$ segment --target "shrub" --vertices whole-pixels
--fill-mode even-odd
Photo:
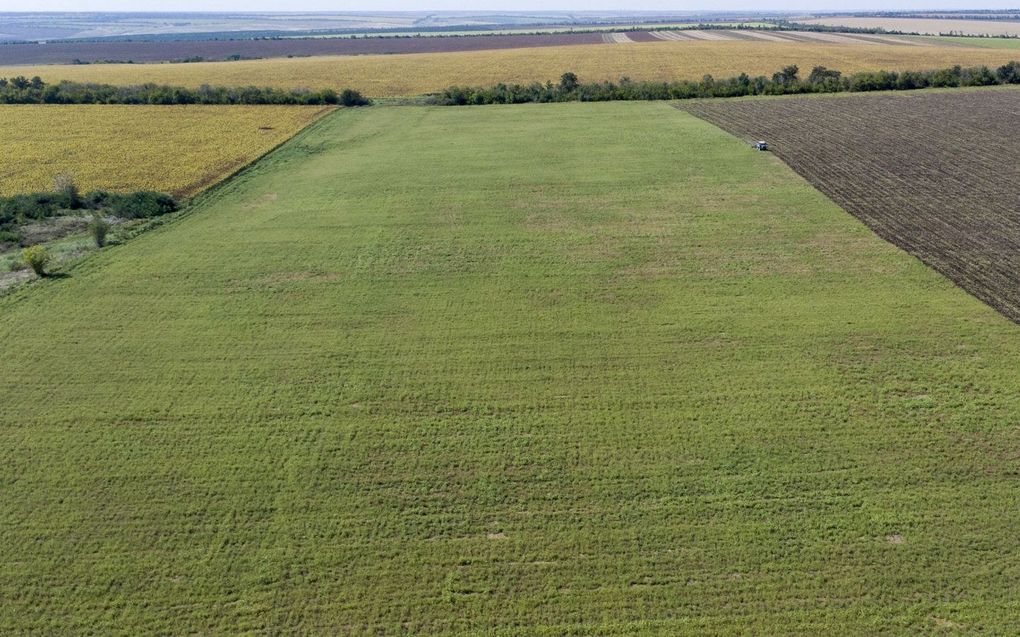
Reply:
[[[569,92],[576,90],[579,84],[577,75],[572,72],[567,72],[561,75],[559,87],[562,91]]]
[[[168,195],[156,192],[141,191],[124,195],[115,195],[110,197],[110,210],[115,216],[128,219],[145,218],[160,216],[177,210],[177,202]]]
[[[339,104],[343,106],[365,106],[371,104],[370,100],[363,97],[358,91],[351,89],[344,89],[339,96]]]
[[[23,249],[22,257],[26,264],[34,271],[37,276],[42,277],[46,276],[46,267],[50,264],[51,258],[44,246],[36,245]]]
[[[30,194],[18,195],[0,200],[0,223],[9,223],[13,221],[22,222],[26,220],[40,220],[58,214],[59,210],[67,208],[67,201],[63,195],[56,193],[32,193]]]
[[[22,237],[20,233],[14,230],[0,229],[0,243],[19,243]]]
[[[999,81],[1004,84],[1016,84],[1020,83],[1020,62],[1013,61],[998,68],[996,72],[996,75]]]
[[[59,173],[54,179],[55,192],[66,200],[67,207],[74,209],[81,208],[81,203],[80,194],[73,178],[69,173]]]
[[[98,248],[103,248],[106,244],[107,236],[111,227],[109,223],[97,212],[88,225],[88,230]]]
[[[99,190],[95,190],[88,193],[82,200],[83,206],[92,209],[99,209],[107,207],[113,195],[107,191]]]

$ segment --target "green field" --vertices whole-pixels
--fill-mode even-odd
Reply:
[[[962,45],[970,47],[974,47],[1000,49],[1020,49],[1020,38],[977,37],[955,36],[926,36],[916,38],[936,42],[948,42]]]
[[[845,215],[776,159],[665,103],[621,103],[462,108],[389,107],[335,112],[231,182],[207,195],[182,219],[88,258],[65,277],[45,280],[0,299],[0,561],[0,633],[258,633],[507,635],[1009,633],[1020,623],[1019,328]]]

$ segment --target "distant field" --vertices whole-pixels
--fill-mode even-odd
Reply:
[[[171,41],[120,41],[0,45],[0,65],[23,64],[68,64],[76,60],[92,62],[109,60],[141,62],[157,62],[198,56],[210,60],[223,60],[235,55],[251,58],[267,58],[292,56],[390,54],[464,51],[578,44],[596,44],[602,42],[602,33],[562,33],[538,35],[497,35],[450,37],[287,38],[281,39]]]
[[[1020,35],[1020,21],[963,20],[951,19],[902,18],[886,17],[855,17],[847,16],[797,20],[802,23],[865,28],[881,28],[906,32],[937,35],[941,33],[955,32],[965,35]]]
[[[220,33],[225,37],[241,37],[254,33],[298,31],[312,29],[338,29],[409,28],[430,14],[426,13],[339,14],[306,12],[298,13],[205,13],[83,12],[49,13],[15,12],[3,14],[3,22],[0,26],[0,39],[24,38],[30,40],[64,38],[92,38],[113,36],[132,37],[161,34],[182,36],[191,33]],[[432,22],[442,22],[441,18]]]
[[[946,43],[974,47],[1002,49],[1020,49],[1020,38],[972,37],[944,36],[931,36],[930,40],[937,43]]]
[[[441,34],[425,37],[306,38],[238,40],[57,42],[42,44],[16,44],[0,45],[0,65],[43,64],[68,64],[78,61],[160,62],[199,57],[210,61],[225,60],[235,56],[247,58],[272,58],[302,56],[426,53],[589,44],[598,44],[622,33],[581,33],[553,32],[544,34],[450,36]],[[688,29],[679,30],[642,31],[634,30],[625,33],[634,41],[723,39],[785,41],[828,41],[842,44],[879,43],[910,43],[906,38],[803,32],[781,32],[706,30]]]
[[[281,143],[326,111],[322,107],[266,106],[145,106],[123,105],[0,105],[0,133],[6,151],[0,155],[0,195],[51,189],[55,174],[71,173],[82,190],[103,189],[115,191],[153,190],[188,196],[226,176]]]
[[[774,28],[775,24],[753,21],[746,22],[738,21],[714,21],[705,19],[698,21],[649,23],[645,22],[636,22],[632,24],[620,23],[601,25],[585,25],[547,26],[531,25],[518,28],[480,29],[457,31],[419,31],[387,32],[384,37],[402,36],[429,37],[439,37],[451,35],[465,36],[470,35],[503,34],[562,33],[580,31],[600,31],[643,30],[667,28],[672,29],[695,29],[702,25],[759,27]],[[312,36],[313,37],[373,37],[379,34],[367,31],[355,34]]]
[[[1012,633],[1020,622],[1020,510],[1017,506],[1020,328],[865,228],[771,156],[661,102],[482,107],[341,109],[306,131],[178,221],[91,257],[67,274],[0,299],[0,599],[0,634],[266,634],[607,636]]]
[[[728,40],[723,41],[671,41],[531,48],[475,52],[302,58],[209,63],[146,65],[79,65],[0,68],[0,76],[39,75],[49,82],[63,79],[127,84],[151,82],[197,87],[202,84],[243,85],[269,85],[284,88],[353,87],[373,97],[406,96],[438,91],[453,84],[490,85],[499,82],[556,81],[564,71],[575,71],[583,81],[618,79],[624,75],[636,80],[700,79],[705,73],[725,78],[743,72],[769,75],[787,64],[796,64],[806,71],[818,64],[844,71],[925,69],[955,65],[1000,64],[1018,56],[1013,51],[943,46],[913,46],[886,44],[846,44],[811,42]]]
[[[810,99],[765,99],[691,102],[682,106],[746,139],[767,139],[774,152],[840,205],[874,229],[880,236],[912,253],[1012,319],[1020,323],[1020,220],[1017,215],[1020,198],[1020,146],[1015,135],[1020,128],[1020,88],[841,96]]]

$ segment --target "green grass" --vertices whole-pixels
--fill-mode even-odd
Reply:
[[[999,49],[1020,49],[1020,38],[975,37],[957,36],[926,36],[917,39],[923,39],[935,42],[950,42],[973,47]]]
[[[865,229],[771,157],[665,104],[610,103],[467,108],[377,108],[336,112],[204,200],[191,215],[86,259],[65,278],[38,283],[0,299],[0,600],[0,633],[325,633],[506,635],[1008,633],[1020,622],[1020,509],[1017,505],[1020,330]]]

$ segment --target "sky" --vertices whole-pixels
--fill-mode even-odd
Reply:
[[[834,0],[769,0],[762,2],[743,0],[696,0],[692,2],[679,2],[675,0],[407,0],[291,0],[285,3],[277,0],[34,0],[30,4],[24,0],[0,0],[0,11],[102,11],[409,11],[442,10],[464,11],[475,10],[533,11],[542,10],[640,10],[665,11],[732,10],[857,11],[880,10],[959,9],[990,8],[972,0],[897,0],[893,2],[878,0],[855,0],[851,3]],[[992,8],[1007,4],[997,0]]]

